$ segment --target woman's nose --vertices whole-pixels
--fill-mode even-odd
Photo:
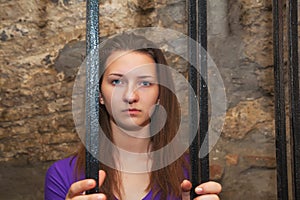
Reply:
[[[138,93],[137,88],[136,88],[132,86],[128,86],[126,89],[126,91],[124,93],[123,100],[127,103],[131,104],[136,102],[139,100],[139,96]]]

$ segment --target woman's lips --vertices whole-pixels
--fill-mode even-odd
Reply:
[[[130,109],[126,109],[122,111],[125,112],[131,115],[135,115],[141,112],[141,110],[140,109],[132,108],[128,108]]]

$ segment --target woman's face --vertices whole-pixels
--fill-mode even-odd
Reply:
[[[104,104],[110,116],[111,122],[123,129],[128,130],[137,130],[149,124],[151,115],[158,100],[159,93],[159,89],[156,70],[156,66],[154,60],[149,55],[138,52],[133,52],[117,51],[109,56],[106,63],[106,67],[101,86],[101,92],[100,103]]]

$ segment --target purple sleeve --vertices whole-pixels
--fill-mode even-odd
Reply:
[[[51,165],[46,174],[45,180],[45,184],[44,193],[45,200],[65,200],[65,198],[71,184],[75,182],[76,180],[75,175],[74,177],[74,172],[76,160],[73,156],[56,162],[52,165]]]

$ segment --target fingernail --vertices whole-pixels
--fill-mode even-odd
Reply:
[[[195,190],[196,193],[198,194],[202,192],[203,190],[204,189],[200,187],[196,187]]]
[[[92,180],[88,180],[87,184],[90,186],[93,185],[93,181]]]

